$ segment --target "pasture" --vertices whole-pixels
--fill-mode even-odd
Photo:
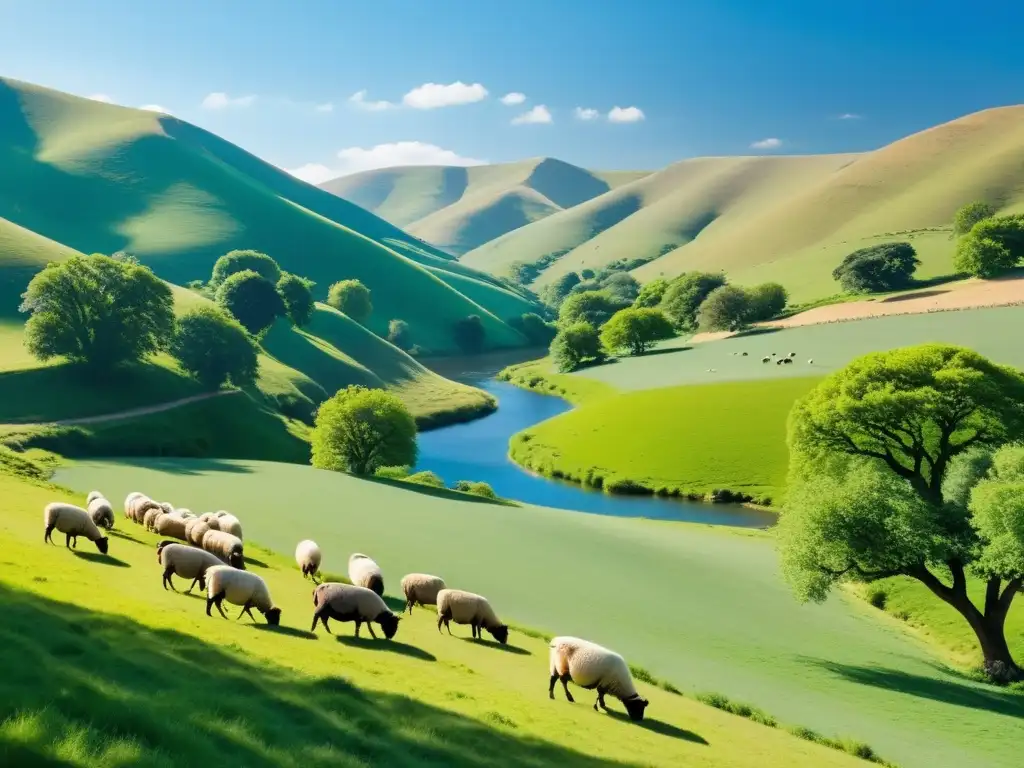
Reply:
[[[350,551],[368,552],[382,565],[390,592],[400,574],[413,570],[440,573],[450,582],[487,594],[505,619],[553,633],[576,634],[607,644],[687,692],[716,691],[760,707],[785,722],[862,740],[901,766],[1013,766],[1019,758],[1016,744],[1024,734],[1024,699],[968,680],[946,670],[901,624],[852,597],[840,595],[821,606],[797,604],[779,577],[773,544],[768,534],[727,532],[709,527],[617,519],[526,506],[517,508],[443,498],[306,467],[245,462],[149,460],[79,463],[59,471],[55,480],[83,492],[96,486],[115,498],[137,488],[195,510],[224,507],[241,516],[248,538],[278,551],[291,551],[298,537],[312,537],[325,549],[325,570],[341,572]],[[501,690],[502,701],[521,701],[515,691],[530,692],[519,710],[482,705],[512,718],[520,735],[539,732],[556,739],[541,681],[533,678],[519,655],[504,652],[497,663],[513,691]],[[422,682],[402,665],[373,676],[373,686],[418,691],[434,703],[445,684]],[[420,636],[415,630],[398,638],[451,663],[478,669],[479,657],[448,657],[446,646],[419,643],[436,630],[427,621]],[[664,709],[664,722],[696,732],[715,747],[716,741],[691,709],[676,715]],[[689,743],[670,741],[664,753],[673,765],[710,759],[711,752],[691,753]],[[303,664],[323,647],[322,639],[306,644],[299,663],[293,646],[277,651],[276,659]],[[760,737],[735,764],[773,764]],[[37,505],[18,536],[33,545],[39,537]],[[163,608],[138,607],[141,622],[176,620]],[[257,631],[232,630],[232,641],[255,651]],[[359,662],[345,657],[340,667],[357,676]],[[275,594],[288,594],[288,588],[272,573]],[[493,685],[480,674],[474,697]],[[628,759],[647,761],[653,753],[634,752]],[[602,749],[603,738],[587,740],[587,748]],[[308,591],[299,588],[298,605],[307,606]],[[58,585],[34,585],[55,597]],[[121,600],[106,590],[94,600]],[[11,526],[18,516],[6,516],[0,525]],[[14,509],[35,505],[16,498]],[[739,735],[726,737],[739,746]]]

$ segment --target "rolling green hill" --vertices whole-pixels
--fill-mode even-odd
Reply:
[[[521,162],[467,167],[443,166],[409,166],[367,171],[325,182],[321,187],[378,215],[425,241],[454,254],[462,254],[508,232],[594,198],[620,185],[644,176],[645,172],[614,171],[610,172],[589,171],[553,158],[536,158]]]
[[[837,292],[830,273],[844,255],[864,245],[887,240],[910,239],[918,249],[923,263],[918,273],[925,278],[950,272],[952,249],[947,227],[959,205],[982,198],[1007,211],[1024,210],[1024,179],[1018,171],[1024,162],[1024,105],[983,111],[928,129],[869,153],[841,155],[699,158],[679,162],[659,172],[624,185],[587,202],[507,234],[464,255],[465,264],[499,274],[514,260],[534,261],[550,254],[564,254],[537,279],[541,285],[569,271],[600,267],[621,258],[653,258],[634,273],[643,281],[692,269],[723,270],[738,284],[770,280],[781,281],[800,302]]]

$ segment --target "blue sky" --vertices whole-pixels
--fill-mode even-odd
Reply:
[[[809,153],[866,150],[979,109],[1024,101],[1023,3],[874,0],[799,2],[795,0],[518,0],[509,4],[490,0],[81,0],[0,0],[0,74],[86,95],[101,95],[128,106],[157,105],[223,136],[277,165],[319,177],[397,161],[495,162],[550,155],[588,167],[611,169],[657,168],[684,157],[760,153]],[[501,103],[510,92],[526,95],[520,104]]]

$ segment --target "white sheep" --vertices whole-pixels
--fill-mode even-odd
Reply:
[[[47,505],[44,509],[44,521],[45,527],[44,542],[53,543],[51,536],[54,529],[66,535],[66,548],[77,548],[77,536],[82,536],[94,542],[101,554],[108,554],[108,538],[103,536],[92,519],[88,511],[77,506],[65,503],[56,502]]]
[[[145,495],[140,492],[131,492],[126,497],[124,503],[124,509],[125,517],[134,521],[133,513],[133,509],[136,499],[141,498],[145,498]]]
[[[763,364],[770,363],[771,359],[772,358],[768,356],[764,356],[761,361]]]
[[[482,638],[482,630],[486,629],[501,644],[507,643],[508,635],[508,627],[499,620],[487,599],[480,595],[456,589],[441,589],[437,595],[438,627],[439,633],[443,623],[451,636],[450,622],[454,621],[458,624],[470,624],[473,638]]]
[[[302,540],[297,546],[295,552],[295,559],[301,570],[304,577],[309,577],[316,581],[316,577],[319,572],[322,559],[322,553],[318,545],[313,540]]]
[[[242,531],[242,525],[237,517],[228,513],[218,514],[217,521],[219,530],[229,533],[240,539],[244,539]]]
[[[350,556],[348,564],[348,577],[352,584],[370,589],[381,597],[384,593],[384,584],[381,570],[377,563],[365,554],[355,553]]]
[[[185,523],[185,536],[187,541],[196,546],[201,546],[202,539],[206,532],[211,530],[209,523],[201,518],[188,519]]]
[[[796,352],[790,352],[789,355],[790,358],[795,358],[796,356]]]
[[[209,568],[222,565],[221,560],[214,555],[201,549],[173,542],[165,541],[159,544],[157,549],[159,563],[164,566],[163,579],[164,589],[170,588],[175,590],[171,576],[176,575],[182,578],[193,580],[186,593],[191,593],[194,586],[198,583],[201,590],[206,590],[205,574]]]
[[[211,607],[215,605],[224,618],[228,618],[223,609],[222,604],[224,600],[243,607],[238,619],[246,613],[255,621],[251,608],[255,607],[264,615],[268,624],[276,626],[280,624],[281,609],[274,606],[268,587],[262,578],[255,573],[244,571],[225,565],[211,566],[206,572],[207,590],[206,614],[211,615]]]
[[[243,542],[235,536],[226,532],[211,530],[206,532],[201,541],[202,548],[219,558],[224,562],[238,569],[244,570],[244,557]]]
[[[87,505],[87,509],[93,521],[98,527],[110,530],[113,529],[115,520],[113,508],[108,500],[100,495],[92,498]]]
[[[402,577],[401,586],[406,599],[406,610],[411,614],[414,603],[423,606],[437,604],[437,596],[440,591],[446,588],[445,582],[441,577],[419,573],[413,573]]]
[[[159,506],[168,514],[173,513],[175,508],[170,502],[158,502]]]
[[[631,720],[641,721],[649,701],[638,694],[627,664],[622,656],[600,645],[574,637],[562,636],[553,638],[549,645],[550,651],[550,668],[549,695],[553,700],[555,682],[561,680],[568,702],[574,702],[567,685],[570,680],[584,689],[597,691],[597,699],[594,705],[595,712],[600,707],[607,711],[604,699],[605,694],[612,694],[622,701]]]
[[[814,360],[812,359],[808,359],[808,364],[812,365],[814,364]]]
[[[330,633],[328,619],[335,619],[341,622],[355,621],[355,636],[358,637],[361,625],[366,623],[373,639],[377,637],[372,627],[373,622],[379,623],[387,639],[392,639],[397,632],[401,618],[391,611],[380,596],[368,588],[340,583],[325,583],[317,586],[312,594],[315,608],[311,632],[315,630],[318,622],[322,622],[325,630]]]
[[[139,495],[132,500],[129,507],[128,518],[139,524],[144,524],[145,514],[154,508],[160,512],[163,511],[159,504],[151,499],[143,495]]]
[[[164,536],[168,536],[183,541],[187,541],[186,534],[186,521],[174,514],[162,514],[157,516],[152,525],[152,530],[156,533]]]
[[[86,499],[86,507],[95,499],[100,498],[104,498],[104,494],[98,490],[94,490],[89,492]]]

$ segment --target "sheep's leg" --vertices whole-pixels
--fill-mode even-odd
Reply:
[[[444,621],[444,618],[442,614],[439,614],[437,622],[437,628],[439,633],[441,633],[441,628]]]
[[[372,626],[372,622],[367,621],[369,622],[366,622],[367,627],[373,639],[378,639],[374,631]]]
[[[166,591],[169,585],[172,591],[176,591],[173,585],[173,582],[171,577],[173,573],[173,568],[169,567],[164,569],[163,578],[163,586]]]
[[[69,533],[67,534],[66,535],[66,548],[71,548],[72,535]]]
[[[210,607],[215,605],[223,618],[228,619],[228,617],[223,610],[222,603],[225,597],[226,592],[222,591],[216,595],[209,597],[207,601],[207,615],[211,615]]]
[[[357,617],[355,620],[355,637],[358,638],[359,636],[362,620],[361,618]]]
[[[566,698],[570,703],[574,703],[574,699],[568,688],[567,682],[572,678],[568,673],[559,676],[563,687]]]
[[[242,612],[248,614],[249,617],[255,624],[256,620],[251,611],[251,605],[246,605]]]
[[[608,711],[604,698],[605,692],[599,688],[598,693],[597,700],[595,704],[595,709],[596,711],[598,706],[605,711]]]
[[[199,583],[200,579],[201,578],[197,576],[192,582],[189,587],[186,591],[186,594],[191,594],[193,588]]]
[[[55,524],[50,524],[45,528],[44,537],[44,543],[52,543],[52,533],[55,527]]]
[[[246,602],[243,606],[241,611],[236,620],[240,620],[243,615],[249,610],[249,602]]]
[[[551,674],[549,682],[549,698],[554,699],[554,688],[559,676],[557,672]]]

